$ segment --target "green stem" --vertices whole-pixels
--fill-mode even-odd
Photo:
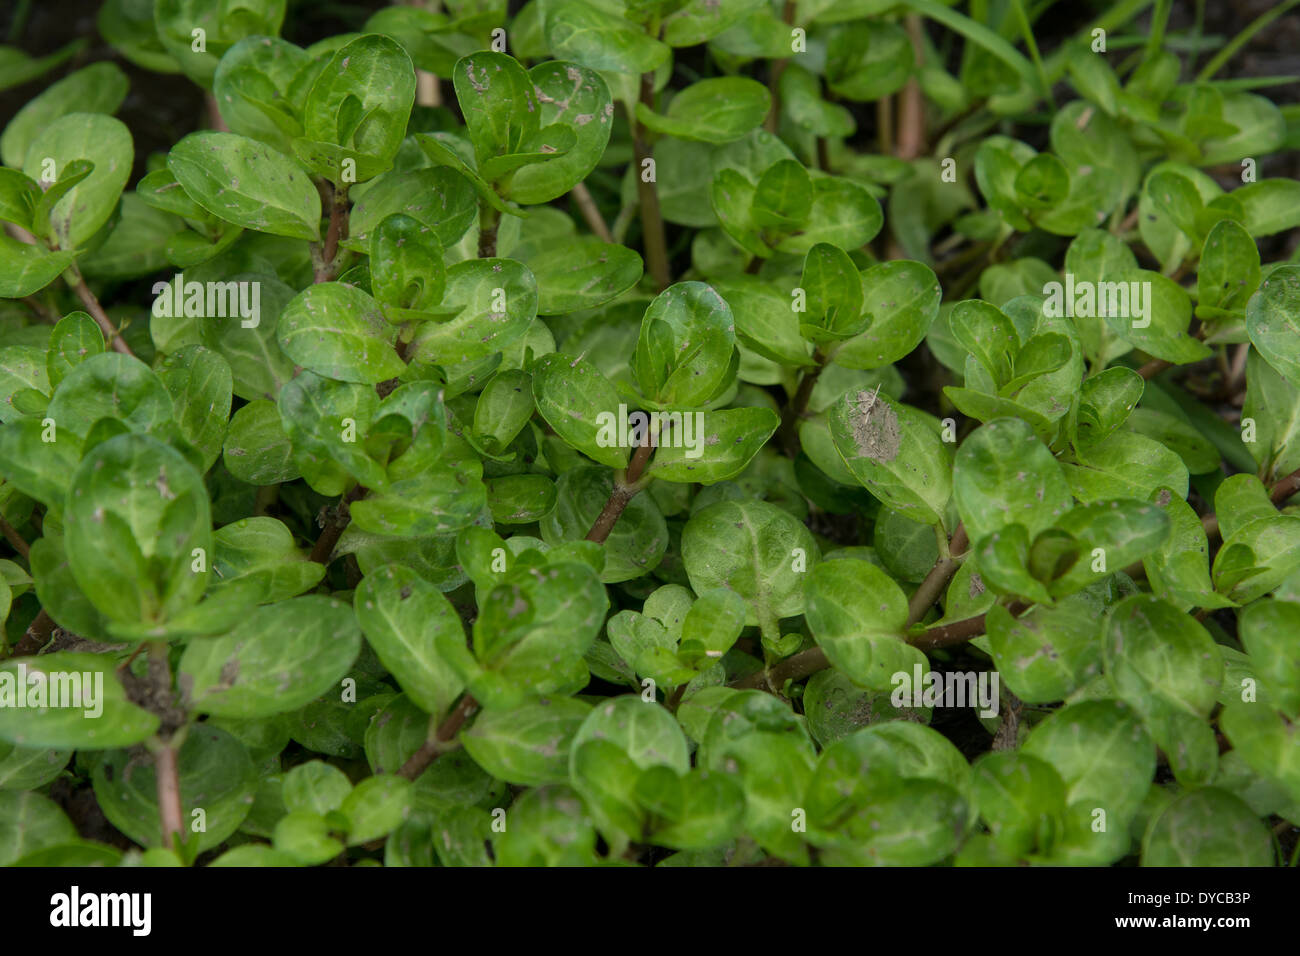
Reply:
[[[653,154],[646,130],[637,120],[634,109],[629,111],[629,122],[632,130],[635,166],[634,171],[637,185],[646,262],[649,273],[659,291],[666,289],[671,283],[666,237],[657,191],[656,177],[646,178],[647,165],[653,165]],[[640,91],[640,102],[650,109],[654,107],[654,73],[646,73],[641,76]]]
[[[629,502],[651,479],[643,473],[655,446],[647,439],[646,443],[638,447],[632,458],[626,471],[619,471],[615,473],[613,488],[605,505],[586,536],[586,540],[601,544],[605,542]]]
[[[455,737],[468,719],[478,707],[478,702],[467,692],[455,707],[442,722],[431,728],[431,732],[425,742],[403,765],[398,771],[398,775],[408,780],[415,780],[435,760],[444,753],[456,749]]]
[[[179,852],[184,842],[184,824],[179,779],[178,757],[179,745],[175,733],[164,729],[155,740],[152,747],[155,767],[156,792],[160,815],[162,845]],[[171,672],[168,658],[169,648],[165,642],[155,641],[149,644],[148,670],[155,700],[167,700],[171,693]]]
[[[1258,32],[1288,11],[1300,4],[1300,0],[1289,0],[1259,16],[1218,52],[1205,66],[1196,77],[1197,82],[1205,82],[1212,77]]]
[[[1108,34],[1137,17],[1154,0],[1121,0],[1080,31],[1077,38],[1083,42],[1091,44],[1092,32],[1096,29],[1102,29]],[[1067,71],[1070,57],[1077,54],[1077,45],[1066,42],[1046,60],[1046,68],[1049,79],[1053,83],[1060,79]]]
[[[779,122],[780,106],[780,94],[779,89],[781,77],[789,61],[788,57],[771,61],[769,76],[770,109],[765,121],[765,128],[774,135],[777,131]],[[782,22],[788,27],[793,25],[796,13],[796,0],[784,0],[782,15]]]
[[[109,347],[122,354],[135,358],[134,354],[110,319],[97,298],[89,288],[78,268],[74,265],[67,272],[73,277],[71,283],[76,294],[99,327]]]
[[[1151,25],[1145,48],[1144,58],[1149,61],[1155,57],[1162,49],[1165,31],[1172,4],[1170,0],[1156,0],[1156,5],[1152,15]]]
[[[1038,76],[1043,97],[1054,107],[1055,102],[1051,92],[1051,83],[1048,78],[1044,64],[1041,58],[1031,24],[1024,8],[1023,0],[1013,0],[1013,7],[1017,17],[1022,35]]]
[[[785,408],[778,433],[778,437],[785,454],[790,458],[796,458],[800,448],[798,432],[798,426],[801,419],[805,414],[816,384],[824,368],[825,356],[819,351],[814,354],[815,366],[802,374],[797,391]]]
[[[500,212],[494,207],[484,201],[480,207],[480,214],[479,218],[480,230],[478,240],[478,258],[495,258],[497,253],[497,241],[500,218]]]

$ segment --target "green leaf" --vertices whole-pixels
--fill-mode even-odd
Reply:
[[[72,751],[68,749],[56,749],[16,747],[4,742],[0,747],[0,790],[9,791],[34,790],[44,786],[61,775],[72,755]]]
[[[637,103],[636,114],[639,122],[655,132],[684,139],[714,143],[732,142],[760,125],[770,109],[771,97],[766,87],[756,81],[741,77],[719,77],[695,82],[673,97],[665,114],[656,113],[641,103]]]
[[[544,475],[509,475],[487,479],[488,506],[497,522],[505,524],[529,524],[545,517],[555,507],[557,499],[556,483]]]
[[[807,296],[806,308],[809,315],[799,328],[808,338],[820,342],[849,337],[863,328],[863,284],[852,261],[844,251],[832,245],[822,243],[812,247],[805,256],[800,284]]]
[[[1156,492],[1153,503],[1162,509],[1169,520],[1169,534],[1160,547],[1144,556],[1144,565],[1153,593],[1175,604],[1186,607],[1215,608],[1232,604],[1215,593],[1208,566],[1208,541],[1204,526],[1190,504],[1166,490]]]
[[[241,273],[230,277],[230,282],[247,283],[239,288],[249,290],[253,316],[236,321],[232,310],[219,308],[210,313],[206,308],[197,317],[199,337],[203,344],[221,354],[230,365],[233,378],[232,389],[235,395],[248,400],[274,398],[294,374],[294,364],[281,350],[276,340],[279,318],[296,293],[293,288],[272,276],[258,273]]]
[[[1104,201],[1110,206],[1117,206],[1138,191],[1142,174],[1138,154],[1126,130],[1108,115],[1104,104],[1099,112],[1083,101],[1077,100],[1054,112],[1050,129],[1051,149],[1065,162],[1072,176],[1082,178],[1090,168],[1104,168],[1112,172]],[[1103,69],[1108,70],[1101,58],[1089,55],[1074,60],[1101,64]]]
[[[538,283],[526,266],[512,259],[486,258],[457,263],[448,270],[444,305],[447,310],[458,310],[452,319],[423,323],[417,330],[407,353],[411,361],[446,366],[482,359],[509,347],[524,336],[538,312]]]
[[[650,827],[654,842],[678,849],[701,849],[727,843],[739,831],[745,808],[744,793],[740,786],[724,775],[698,769],[682,776],[665,766],[653,766],[641,773],[635,782],[634,799],[651,814]]]
[[[103,353],[105,348],[103,335],[95,321],[87,313],[78,311],[68,314],[57,322],[51,335],[46,367],[50,386],[56,388],[70,370],[92,356]]]
[[[1294,718],[1300,711],[1300,668],[1296,667],[1295,641],[1290,638],[1300,620],[1300,604],[1290,601],[1271,600],[1254,603],[1242,611],[1239,623],[1241,640],[1267,692],[1268,698],[1278,709]]]
[[[822,562],[812,569],[805,596],[807,620],[810,630],[832,664],[857,684],[872,690],[882,691],[894,687],[893,676],[898,673],[912,674],[914,666],[926,670],[925,654],[906,643],[905,634],[908,612],[907,598],[886,573],[867,561],[847,558]]]
[[[233,476],[250,484],[269,485],[292,480],[300,476],[295,464],[292,444],[282,425],[280,414],[274,403],[267,401],[252,401],[235,412],[230,421],[223,448],[223,463]]]
[[[1016,195],[1025,210],[1048,210],[1060,205],[1067,197],[1070,187],[1070,175],[1064,164],[1052,154],[1044,153],[1036,156],[1021,167],[1014,180],[1013,187]]]
[[[701,282],[676,283],[657,296],[647,308],[642,321],[633,362],[634,373],[641,392],[662,407],[690,407],[703,404],[718,396],[726,386],[733,371],[735,334],[731,306],[710,286]]]
[[[905,260],[874,265],[860,274],[864,296],[864,310],[871,320],[866,330],[841,345],[835,353],[835,362],[847,368],[874,369],[895,362],[913,351],[924,339],[939,311],[941,291],[934,273],[922,263]]]
[[[217,578],[208,591],[210,597],[228,590],[236,591],[249,603],[268,603],[292,597],[313,587],[324,575],[324,566],[306,559],[296,546],[291,531],[281,522],[268,516],[245,518],[214,531],[213,571]]]
[[[942,523],[952,490],[952,455],[935,429],[920,412],[880,394],[860,390],[847,392],[830,410],[831,435],[836,449],[854,476],[882,501],[911,519],[929,524]]]
[[[87,39],[83,38],[67,44],[55,52],[43,57],[32,57],[14,47],[6,46],[0,47],[0,89],[5,89],[22,84],[47,72],[74,55],[85,46]]]
[[[59,249],[79,250],[111,217],[129,177],[134,156],[131,134],[125,125],[110,116],[93,113],[69,113],[42,128],[28,145],[23,164],[23,172],[48,188],[51,174],[55,182],[63,179],[68,168],[79,160],[93,164],[93,170],[69,189],[50,209],[48,230],[41,230]]]
[[[1072,506],[1072,496],[1054,456],[1038,439],[1030,426],[1016,419],[997,419],[975,430],[962,444],[955,457],[953,480],[954,501],[971,540],[978,541],[1008,524],[1017,523],[1025,526],[1031,538],[1054,523]]]
[[[1094,583],[1152,553],[1165,541],[1169,534],[1170,520],[1156,504],[1130,499],[1116,499],[1076,506],[1056,521],[1056,528],[1069,534],[1078,550],[1078,559],[1050,584],[1051,592],[1058,597]]]
[[[520,168],[511,176],[505,195],[516,202],[529,205],[545,202],[558,198],[590,174],[604,154],[613,126],[613,105],[609,89],[600,74],[586,67],[560,61],[547,61],[534,67],[527,73],[539,104],[538,121],[542,129],[558,127],[570,130],[574,135],[574,145],[563,155]]]
[[[356,591],[354,601],[357,618],[368,642],[408,696],[428,714],[438,716],[447,712],[464,686],[458,674],[438,655],[437,646],[446,634],[464,639],[459,617],[443,595],[411,570],[399,565],[390,566],[368,573]]]
[[[699,593],[718,586],[737,592],[749,605],[745,623],[772,629],[780,618],[804,613],[804,570],[816,563],[820,550],[808,529],[788,512],[763,501],[734,500],[717,502],[694,513],[682,531],[681,554],[692,589]]]
[[[219,61],[226,50],[244,36],[277,36],[287,11],[285,0],[246,0],[233,7],[212,3],[208,0],[155,0],[152,19],[157,41],[170,57],[171,72],[178,66],[197,84],[210,88]],[[159,69],[151,44],[147,44],[148,60],[143,64],[152,69]],[[128,22],[139,17],[139,11],[121,11]],[[204,44],[195,44],[194,29],[203,30]],[[139,43],[138,27],[131,31],[133,44]],[[131,30],[124,22],[119,29]]]
[[[348,820],[348,845],[355,846],[367,843],[385,836],[396,828],[408,815],[413,797],[413,783],[403,778],[392,775],[377,775],[361,780],[344,799],[338,811]]]
[[[803,699],[809,732],[819,744],[826,747],[863,727],[882,721],[895,719],[928,721],[930,710],[925,708],[895,707],[890,700],[890,694],[864,691],[838,670],[832,668],[817,672],[805,685]]]
[[[993,840],[1004,852],[1019,856],[1050,849],[1052,828],[1064,813],[1066,804],[1064,783],[1051,764],[1022,752],[995,752],[986,754],[974,763],[973,797],[981,816],[988,826]]]
[[[593,710],[590,704],[570,698],[555,698],[506,709],[485,708],[461,738],[466,749],[476,762],[494,776],[518,784],[533,786],[567,782],[569,774],[570,752],[579,729]]]
[[[480,394],[474,408],[473,431],[476,443],[490,454],[499,453],[510,445],[531,417],[535,407],[532,388],[533,375],[520,370],[505,370],[494,375]]]
[[[1109,700],[1091,700],[1071,705],[1055,712],[1034,728],[1023,746],[1023,752],[1052,764],[1065,783],[1067,804],[1105,810],[1107,827],[1121,826],[1137,813],[1149,788],[1156,769],[1155,745],[1131,710],[1121,702]]]
[[[738,344],[771,361],[794,366],[805,366],[811,364],[809,344],[801,337],[798,316],[791,308],[791,299],[753,277],[738,277],[715,283],[715,288],[732,307]]]
[[[779,252],[801,254],[819,242],[830,243],[844,249],[854,249],[864,245],[877,235],[883,223],[883,214],[878,201],[863,187],[854,181],[840,177],[827,176],[814,179],[813,203],[806,224],[794,234],[783,239],[775,246]]]
[[[362,384],[375,384],[397,376],[406,368],[393,346],[397,331],[388,324],[375,300],[359,289],[339,281],[310,286],[286,305],[277,326],[277,341],[284,354],[299,365],[325,377]]]
[[[818,136],[833,137],[851,136],[856,129],[856,123],[852,114],[843,106],[827,102],[821,97],[821,85],[817,75],[795,63],[790,63],[781,74],[779,88],[783,110],[795,123]]]
[[[988,588],[1000,594],[1019,597],[1031,603],[1047,605],[1053,604],[1051,595],[1037,578],[1054,570],[1054,565],[1045,571],[1039,567],[1046,562],[1036,559],[1045,538],[1055,547],[1048,551],[1048,557],[1060,560],[1058,549],[1065,551],[1072,560],[1077,558],[1077,553],[1062,541],[1063,535],[1049,533],[1039,538],[1032,551],[1028,533],[1023,525],[1012,523],[975,542],[974,548],[982,583]]]
[[[1059,702],[1100,673],[1103,604],[1093,591],[1073,594],[1052,607],[1036,607],[1017,618],[1002,606],[993,606],[986,615],[986,631],[992,656],[1007,687],[1027,703]],[[988,570],[981,563],[981,569],[988,578]]]
[[[0,665],[0,738],[22,747],[94,750],[132,746],[152,736],[159,728],[159,718],[131,702],[116,673],[117,661],[113,656],[65,651],[33,657],[13,658]]]
[[[1267,236],[1292,228],[1296,225],[1295,203],[1300,194],[1296,181],[1288,179],[1267,179],[1245,185],[1231,194],[1241,205],[1244,215],[1243,225],[1253,237]]]
[[[1282,266],[1273,270],[1246,305],[1246,327],[1251,343],[1274,369],[1293,386],[1300,388],[1300,357],[1293,346],[1300,331],[1300,277],[1300,266]]]
[[[444,295],[446,276],[443,261],[444,251],[435,234],[417,220],[401,214],[391,214],[371,234],[369,265],[372,291],[390,322],[428,318],[423,314],[437,311]]]
[[[1181,793],[1151,819],[1142,841],[1142,866],[1272,866],[1274,861],[1269,832],[1245,803],[1226,791],[1211,786]]]
[[[677,722],[667,710],[656,703],[648,703],[635,696],[620,696],[603,702],[592,709],[572,739],[570,773],[573,774],[573,759],[582,745],[593,740],[605,741],[617,748],[643,771],[653,767],[665,767],[679,774],[686,774],[690,768],[686,738]],[[575,780],[575,786],[580,792],[584,788]]]
[[[337,856],[344,850],[343,844],[331,835],[332,829],[324,816],[306,811],[294,811],[281,818],[276,824],[273,835],[273,851],[285,854],[302,867],[324,863]]]
[[[841,860],[859,865],[919,864],[934,863],[955,851],[970,816],[966,795],[970,790],[971,770],[965,759],[941,734],[920,725],[904,721],[890,721],[859,730],[828,746],[821,755],[806,793],[810,836]]]
[[[160,371],[160,377],[172,398],[174,415],[181,437],[200,453],[204,472],[210,469],[221,453],[231,410],[233,381],[230,366],[219,353],[199,345],[185,347],[167,357]]]
[[[163,436],[167,435],[173,421],[174,404],[160,378],[138,359],[113,352],[106,352],[83,361],[66,374],[49,404],[47,414],[59,427],[80,435],[87,435],[94,424],[102,418],[111,418],[121,422],[132,431]]]
[[[796,230],[807,222],[812,210],[815,194],[814,182],[806,168],[795,159],[781,159],[770,166],[761,174],[756,185],[751,187],[739,172],[729,169],[719,170],[717,176],[721,177],[724,172],[734,179],[739,189],[739,213],[743,216],[751,216],[755,227],[774,228],[786,233]],[[729,180],[715,180],[722,187],[721,194],[716,186],[713,195],[717,205],[719,195],[727,196]],[[719,215],[725,226],[728,222],[719,209]]]
[[[320,760],[312,760],[292,768],[284,775],[282,789],[284,806],[290,813],[307,812],[325,815],[339,808],[353,789],[352,783],[341,769]]]
[[[75,112],[85,114],[113,114],[126,98],[129,84],[127,77],[117,65],[111,62],[97,62],[72,73],[53,84],[25,104],[10,121],[0,138],[0,157],[6,166],[16,169],[22,168],[29,147],[42,130],[64,115]]]
[[[1015,325],[1004,312],[979,299],[967,299],[956,304],[949,316],[948,323],[958,343],[983,367],[995,389],[1001,389],[1013,376],[1016,357],[1022,346]]]
[[[901,89],[914,68],[913,48],[904,30],[896,24],[872,20],[855,20],[841,25],[829,35],[826,52],[826,78],[830,90],[841,97],[856,101],[875,100]]]
[[[1246,368],[1246,395],[1242,413],[1243,426],[1248,420],[1256,427],[1255,441],[1247,443],[1252,458],[1270,475],[1286,475],[1300,467],[1300,386],[1294,385],[1277,372],[1255,349],[1248,353]]]
[[[0,813],[4,822],[0,824],[0,865],[9,866],[36,851],[73,842],[78,838],[76,829],[60,807],[49,798],[33,792],[20,793],[0,792]]]
[[[1233,745],[1233,752],[1256,773],[1285,793],[1288,801],[1293,803],[1300,794],[1300,751],[1291,728],[1291,721],[1275,709],[1255,701],[1228,699],[1219,718],[1220,727]]]
[[[672,47],[690,47],[714,38],[763,6],[759,0],[688,0],[682,4],[671,4],[676,8],[665,17],[663,25],[663,40]]]
[[[1187,178],[1172,170],[1153,172],[1147,180],[1145,189],[1150,195],[1155,209],[1166,217],[1191,240],[1200,241],[1201,237],[1196,227],[1196,216],[1203,204],[1195,185]]]
[[[679,658],[695,667],[703,667],[708,661],[720,658],[731,648],[743,629],[746,609],[744,599],[734,592],[723,587],[703,592],[692,604],[681,625]]]
[[[512,56],[492,51],[481,51],[458,60],[452,76],[456,93],[480,167],[490,158],[525,152],[531,149],[540,129],[537,97],[528,74]]]
[[[571,60],[593,69],[640,74],[656,70],[671,57],[671,49],[623,18],[607,12],[584,0],[559,0],[548,5],[545,14],[545,37],[552,54],[558,58]]]
[[[326,168],[314,163],[315,171],[338,183],[367,181],[390,166],[405,135],[416,88],[415,71],[405,50],[391,38],[374,34],[360,36],[338,48],[317,75],[302,105],[304,138],[312,142],[313,153],[331,160]],[[345,177],[344,162],[354,160],[353,179]],[[295,152],[303,156],[295,141]]]
[[[1177,496],[1186,498],[1188,485],[1187,468],[1177,454],[1159,443],[1134,432],[1120,430],[1088,448],[1077,450],[1078,464],[1063,463],[1062,467],[1075,497],[1086,503],[1122,497],[1150,500],[1160,488],[1168,488]]]
[[[198,472],[179,452],[147,436],[127,432],[97,445],[86,455],[74,475],[65,504],[68,562],[79,585],[101,613],[124,630],[123,636],[143,637],[145,633],[198,602],[208,578],[207,563],[199,559],[212,552],[209,497]]]
[[[1136,406],[1144,391],[1145,382],[1134,370],[1118,366],[1089,377],[1082,384],[1077,422],[1079,446],[1095,445],[1122,425]]]
[[[460,457],[453,447],[431,468],[427,463],[432,456],[418,454],[404,456],[390,466],[388,479],[382,483],[383,490],[355,503],[351,508],[353,522],[361,530],[382,535],[413,536],[444,535],[456,532],[478,518],[486,509],[486,489],[481,480],[483,464],[475,457]],[[421,442],[428,441],[421,432]]]
[[[440,640],[439,651],[465,678],[472,694],[487,706],[511,707],[530,697],[544,696],[558,690],[570,693],[585,685],[589,678],[582,657],[595,639],[608,608],[608,598],[592,566],[564,559],[562,555],[544,571],[524,564],[501,576],[501,581],[479,597],[480,612],[473,629],[473,661],[459,641]]]
[[[643,273],[642,260],[636,252],[623,246],[604,242],[594,237],[577,237],[563,243],[538,240],[527,242],[511,250],[511,258],[521,260],[534,276],[538,287],[538,312],[543,315],[558,315],[597,307],[614,300],[637,284]]]
[[[1158,441],[1178,454],[1191,474],[1204,474],[1219,470],[1221,454],[1210,440],[1199,432],[1196,427],[1176,415],[1144,407],[1133,410],[1125,424],[1128,429]]]
[[[1179,364],[1200,360],[1211,354],[1209,347],[1188,333],[1191,311],[1190,299],[1186,291],[1172,280],[1153,272],[1137,270],[1129,274],[1130,290],[1133,282],[1148,283],[1144,317],[1126,322],[1127,317],[1111,315],[1105,320],[1115,334],[1152,355]],[[1131,306],[1132,312],[1137,313],[1136,306]]]
[[[659,433],[657,449],[647,474],[667,481],[696,482],[707,485],[735,477],[745,469],[780,425],[779,417],[768,408],[748,407],[681,414],[683,424]]]
[[[223,120],[232,132],[267,142],[283,152],[289,152],[293,139],[302,133],[301,112],[290,99],[294,78],[309,66],[311,58],[305,51],[291,43],[274,37],[252,36],[241,40],[226,51],[217,65],[212,87]]]
[[[347,674],[360,648],[360,632],[351,609],[338,600],[313,594],[255,608],[225,636],[190,642],[180,660],[180,685],[187,705],[202,713],[231,718],[258,718],[295,710],[332,689]]]
[[[473,187],[463,176],[448,167],[393,170],[368,183],[364,193],[349,214],[349,238],[341,243],[346,247],[368,252],[373,232],[388,216],[399,214],[412,218],[426,226],[445,248],[454,247],[477,217],[477,203]]]
[[[303,169],[292,159],[272,147],[235,133],[203,131],[189,134],[173,147],[168,156],[168,167],[190,198],[213,216],[245,228],[285,237],[318,241],[321,212],[320,196]]]
[[[45,192],[36,199],[31,216],[32,229],[38,235],[44,237],[52,235],[50,231],[50,218],[52,210],[69,191],[88,177],[93,170],[95,164],[83,159],[78,159],[63,165],[56,181],[50,182],[42,180]]]
[[[1204,721],[1214,705],[1223,676],[1223,660],[1217,644],[1203,627],[1172,605],[1150,595],[1133,595],[1119,602],[1111,610],[1103,651],[1106,673],[1117,695],[1138,712],[1158,745],[1169,757],[1171,767],[1180,781],[1203,783],[1212,777],[1219,753],[1213,732]]]
[[[595,366],[580,357],[574,359],[556,352],[538,359],[531,368],[533,396],[539,413],[561,438],[593,460],[613,468],[625,468],[628,461],[628,449],[617,444],[618,429],[619,397],[613,386]]]
[[[1245,521],[1238,529],[1221,522],[1225,542],[1214,559],[1212,574],[1216,590],[1238,604],[1245,604],[1274,590],[1300,566],[1300,515],[1278,514]],[[1227,511],[1217,509],[1220,496],[1216,494],[1216,511],[1221,516],[1227,516]]]
[[[0,298],[21,298],[38,292],[52,282],[76,260],[75,252],[50,252],[33,245],[11,238],[7,233],[0,236]]]
[[[416,140],[423,152],[433,163],[459,175],[477,196],[479,202],[483,202],[500,213],[516,216],[522,215],[519,211],[505,202],[498,190],[504,185],[488,183],[477,169],[474,162],[472,146],[456,134],[440,132],[430,134],[416,134]],[[510,169],[502,168],[502,174],[508,173]],[[541,157],[531,156],[526,161]]]
[[[198,853],[214,848],[234,834],[251,809],[258,775],[246,749],[236,738],[209,723],[190,728],[176,756],[182,820],[187,827],[198,818],[192,812],[202,809],[205,829],[181,833],[181,838],[196,840]],[[160,846],[162,831],[154,760],[141,763],[129,750],[113,750],[93,767],[94,794],[108,821],[139,844],[148,847]]]
[[[1216,318],[1223,312],[1241,312],[1260,284],[1261,277],[1259,252],[1255,242],[1241,225],[1230,220],[1224,220],[1215,224],[1206,237],[1200,262],[1197,269],[1197,316],[1204,318]]]

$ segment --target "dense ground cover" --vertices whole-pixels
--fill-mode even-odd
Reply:
[[[1233,69],[1255,45],[1297,32],[1296,2],[1259,5],[1224,33],[1213,6],[1132,0],[1081,10],[1019,0],[546,0],[320,8],[277,0],[108,0],[71,46],[25,53],[23,2],[0,54],[0,88],[23,91],[0,139],[0,589],[7,653],[0,665],[0,861],[7,864],[664,865],[1295,865],[1300,810],[1300,291],[1294,78]]]

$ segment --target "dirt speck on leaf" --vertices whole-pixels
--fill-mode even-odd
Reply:
[[[896,412],[885,402],[879,401],[878,393],[870,393],[864,390],[848,399],[852,408],[851,419],[854,441],[858,454],[880,463],[892,462],[898,455],[901,442]]]

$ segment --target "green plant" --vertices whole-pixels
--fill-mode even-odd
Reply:
[[[302,47],[280,38],[286,0],[108,0],[98,29],[133,67],[182,75],[206,93],[210,125],[145,158],[117,118],[129,81],[112,61],[77,68],[29,101],[0,136],[0,526],[13,556],[0,562],[9,657],[0,664],[0,861],[73,865],[134,861],[139,853],[82,838],[50,793],[90,788],[105,817],[153,863],[236,865],[722,864],[1295,864],[1300,802],[1300,306],[1300,267],[1274,238],[1300,226],[1300,182],[1255,171],[1297,145],[1299,113],[1252,91],[1270,80],[1215,77],[1290,1],[1228,40],[1172,20],[1168,0],[1118,2],[1043,52],[1045,4],[908,0],[540,0],[353,9],[356,28]],[[0,49],[0,87],[26,82],[78,53],[72,46],[49,58]]]

